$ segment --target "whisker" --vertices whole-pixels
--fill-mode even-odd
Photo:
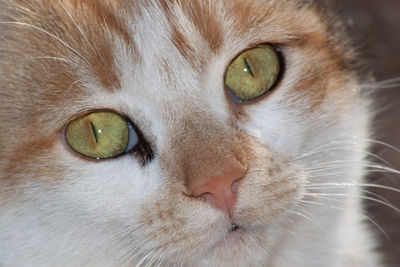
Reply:
[[[368,142],[381,145],[391,149],[399,153],[400,153],[400,149],[393,146],[382,141],[371,139],[367,139]]]
[[[391,205],[394,205],[389,200],[380,195],[369,190],[363,189],[361,189],[360,192],[364,193],[366,195],[370,195],[376,197],[376,198],[381,200]],[[313,190],[331,190],[339,188],[345,188],[343,187],[307,187],[304,189]]]
[[[96,53],[93,47],[89,41],[87,37],[83,32],[81,28],[79,26],[76,21],[73,17],[69,11],[65,6],[60,0],[58,0],[58,2],[61,6],[65,12],[69,17],[76,27],[87,43],[92,50],[92,51]]]
[[[69,90],[70,89],[75,85],[80,82],[82,81],[78,79],[79,80],[74,81],[64,92],[68,92]]]
[[[124,239],[129,238],[124,236],[128,235],[126,234],[132,233],[136,231],[144,226],[143,222],[142,224],[137,225],[124,228],[123,229],[119,231],[114,233],[112,237],[106,238],[108,239],[103,240],[103,243],[107,243],[112,239],[113,239],[117,236],[118,238],[118,236]],[[116,247],[115,250],[119,250],[121,248]]]
[[[359,187],[359,186],[363,187],[367,187],[383,189],[391,191],[398,193],[400,193],[400,189],[399,189],[392,187],[383,185],[368,183],[320,183],[316,184],[312,184],[311,186],[307,185],[306,184],[305,188],[316,188],[320,189],[319,185],[320,186],[325,187],[325,186],[344,187]]]
[[[301,155],[305,157],[307,157],[316,154],[324,152],[324,153],[328,152],[344,150],[345,151],[352,151],[361,152],[365,155],[371,156],[373,158],[377,159],[382,162],[393,168],[394,168],[390,163],[381,157],[371,152],[364,150],[351,148],[340,146],[336,146],[328,149],[315,151],[305,154]],[[298,161],[300,159],[298,158],[294,160],[294,161]],[[293,162],[293,160],[291,161],[292,162]]]
[[[123,266],[129,265],[129,263],[133,260],[145,250],[144,245],[153,239],[150,237],[148,237],[138,244],[134,244],[126,249],[126,252],[124,252],[119,262]]]
[[[339,147],[339,145],[344,148],[346,148],[348,147],[343,145],[348,145],[348,144],[353,142],[354,141],[349,141],[347,137],[346,139],[340,140],[331,140],[331,142],[329,143],[325,143],[321,145],[316,147],[312,150],[311,151],[298,156],[290,160],[295,161],[296,161],[300,158],[306,157],[313,154],[325,151],[326,150],[321,150],[325,148],[330,148],[334,149]]]
[[[136,265],[138,267],[139,267],[143,264],[145,264],[145,263],[149,256],[150,258],[152,255],[153,252],[154,254],[154,250],[151,250],[143,257],[142,258]]]
[[[324,230],[324,227],[306,215],[302,213],[291,210],[289,212],[291,213],[299,216],[306,219],[307,220],[311,222],[317,226],[322,230]]]
[[[386,231],[374,220],[369,216],[365,215],[366,214],[361,214],[362,217],[366,219],[372,224],[384,235],[387,240],[391,240],[391,239]]]
[[[21,22],[5,21],[7,22],[2,21],[4,22],[0,22],[0,24],[6,24],[24,26],[29,27],[39,31],[48,35],[58,41],[63,45],[69,49],[71,51],[78,56],[87,63],[87,61],[78,51],[73,48],[67,43],[63,40],[61,39],[57,36],[45,30],[44,29],[28,23]]]
[[[48,59],[61,61],[69,63],[72,63],[72,61],[64,58],[52,56],[40,56],[36,57],[31,57],[27,58],[28,60],[43,59]]]
[[[370,83],[366,83],[361,85],[362,89],[387,89],[400,87],[400,77],[396,77],[398,78],[394,78],[376,82]]]
[[[363,213],[360,213],[361,216],[367,220],[373,225],[384,235],[387,240],[390,240],[390,238],[386,231],[373,219],[369,216]],[[323,203],[309,201],[305,201],[301,200],[301,202],[308,204],[312,204],[322,206],[326,206],[322,204]],[[337,202],[342,203],[342,201],[336,199],[325,197],[321,197],[321,199],[330,200],[328,201],[333,201]],[[336,209],[342,211],[346,211],[344,210],[346,209],[335,206],[329,205],[329,209],[330,208]]]
[[[155,263],[153,262],[157,260],[158,252],[156,251],[157,252],[153,252],[150,258],[147,262],[145,266],[145,267],[154,266],[153,263]]]
[[[298,201],[301,203],[310,204],[322,206],[326,206],[322,203],[317,202],[302,200]]]
[[[370,200],[370,201],[378,203],[390,208],[399,213],[400,213],[400,209],[391,204],[376,198],[365,196],[352,194],[338,193],[313,193],[307,192],[309,193],[305,193],[302,195],[311,196],[344,196],[342,197],[349,196],[356,196],[361,199]]]
[[[314,183],[316,181],[321,181],[326,180],[327,177],[338,177],[338,178],[342,177],[346,177],[349,173],[345,170],[343,170],[344,166],[337,166],[335,167],[327,168],[319,170],[314,171],[310,171],[307,173],[311,176],[310,177],[308,182]],[[393,172],[375,169],[368,169],[364,171],[366,172],[364,173],[369,174],[377,173],[386,175],[387,174],[392,174]]]
[[[380,170],[396,174],[400,174],[400,171],[397,170],[393,168],[384,166],[382,165],[365,162],[361,161],[343,160],[334,160],[336,161],[327,162],[319,164],[315,164],[316,168],[306,168],[305,170],[309,172],[332,170],[336,169],[337,168],[343,168],[345,164],[356,164],[363,167],[367,168],[367,171],[374,170]]]

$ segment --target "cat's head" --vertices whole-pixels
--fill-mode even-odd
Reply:
[[[362,162],[365,143],[367,115],[353,68],[353,50],[336,34],[340,26],[310,1],[219,0],[173,1],[3,1],[4,9],[0,30],[0,128],[0,182],[1,236],[22,262],[51,260],[71,263],[85,257],[88,262],[136,263],[201,264],[236,262],[240,264],[269,262],[280,245],[290,239],[292,230],[315,228],[314,219],[336,221],[335,217],[319,218],[327,215],[323,212],[306,215],[321,207],[306,202],[313,192],[308,186],[316,183],[358,180],[362,169],[350,161]]]

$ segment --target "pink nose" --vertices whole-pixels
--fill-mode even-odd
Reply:
[[[236,200],[236,193],[239,180],[243,178],[246,174],[246,170],[239,168],[238,169],[234,168],[224,172],[219,175],[211,177],[203,184],[195,186],[192,190],[191,195],[196,198],[204,200],[212,204],[217,208],[227,213],[231,218],[234,207]]]

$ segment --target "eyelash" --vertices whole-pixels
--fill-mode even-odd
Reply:
[[[134,154],[139,161],[142,166],[144,166],[148,164],[154,159],[156,155],[152,145],[146,140],[142,133],[134,123],[125,116],[123,116],[128,123],[132,126],[138,137],[138,144],[136,145],[129,151],[119,156],[122,156],[128,154]]]
[[[120,115],[119,113],[109,109],[102,109],[98,110],[91,110],[91,111],[79,116],[75,116],[66,126],[64,132],[64,138],[66,138],[66,130],[70,123],[75,120],[83,117],[92,113],[99,112],[108,112],[113,113],[119,115],[122,119],[126,121],[129,131],[135,133],[137,137],[137,144],[132,145],[128,141],[127,149],[122,153],[113,157],[108,158],[106,159],[111,159],[118,158],[121,156],[128,155],[130,154],[135,156],[142,166],[144,166],[151,162],[156,156],[151,144],[147,141],[142,133],[136,125],[128,117],[124,115]],[[271,91],[274,91],[279,84],[283,78],[286,68],[285,59],[281,48],[279,45],[267,44],[260,44],[244,50],[233,59],[230,64],[242,53],[249,50],[259,47],[268,45],[273,48],[277,55],[279,60],[280,66],[279,73],[274,84],[271,88]],[[241,100],[235,101],[236,96],[231,93],[227,90],[228,94],[234,102],[239,103],[246,103],[254,100]],[[92,158],[81,154],[70,147],[69,143],[68,145],[70,149],[74,150],[74,153],[79,155],[84,158],[96,161],[99,161],[99,159]],[[264,95],[261,95],[260,98],[264,98]],[[264,94],[268,96],[268,93]]]
[[[234,103],[241,104],[247,104],[256,101],[261,100],[272,92],[276,90],[284,77],[286,70],[286,61],[284,55],[283,48],[283,44],[263,42],[264,43],[260,43],[246,47],[245,49],[238,53],[233,58],[225,69],[224,76],[224,89],[230,98]],[[269,46],[274,49],[279,60],[280,66],[280,70],[276,80],[274,84],[269,91],[265,94],[252,100],[243,100],[236,96],[228,87],[225,83],[228,68],[243,52],[248,51],[255,48],[261,47],[263,46]]]
[[[155,158],[155,154],[151,144],[146,140],[144,136],[135,123],[130,120],[128,116],[121,114],[111,109],[95,109],[73,117],[69,121],[64,128],[63,133],[63,138],[65,144],[72,153],[84,159],[97,162],[104,160],[110,160],[118,158],[122,156],[130,155],[130,154],[135,156],[142,166],[145,166]],[[67,130],[71,123],[87,116],[94,113],[103,113],[101,112],[115,114],[121,117],[127,124],[129,134],[134,133],[137,137],[137,142],[134,146],[128,142],[126,150],[122,153],[113,157],[107,158],[102,159],[93,157],[86,156],[74,150],[68,142],[67,139]],[[131,134],[128,140],[131,141]]]

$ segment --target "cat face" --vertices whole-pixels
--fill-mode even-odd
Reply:
[[[327,199],[316,198],[309,186],[318,183],[354,181],[360,178],[363,168],[350,162],[362,162],[366,136],[367,112],[359,91],[359,83],[352,69],[353,51],[332,31],[338,27],[314,6],[303,1],[204,1],[42,1],[0,1],[6,11],[0,29],[4,34],[0,39],[0,76],[2,87],[0,105],[1,144],[0,157],[1,176],[0,213],[1,237],[8,242],[0,245],[6,263],[141,264],[227,265],[234,262],[242,266],[273,264],[288,251],[307,251],[304,240],[313,240],[318,223],[328,228],[336,224],[339,211],[327,208]],[[91,159],[76,152],[66,138],[67,128],[78,119],[100,111],[116,114],[132,125],[138,144],[126,153],[104,160]],[[268,92],[248,101],[237,101],[226,86],[227,69],[243,51],[264,46],[271,47],[279,60],[279,77]],[[315,200],[322,206],[308,204]]]

